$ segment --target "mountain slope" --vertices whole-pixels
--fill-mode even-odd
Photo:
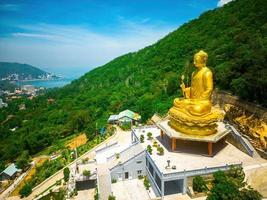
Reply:
[[[130,109],[141,114],[144,121],[156,112],[166,113],[174,98],[180,95],[179,84],[180,75],[184,74],[189,85],[190,74],[194,68],[192,62],[193,54],[202,49],[209,53],[208,65],[214,71],[215,85],[221,89],[231,91],[244,99],[257,102],[267,107],[267,68],[266,64],[267,52],[267,1],[255,0],[236,0],[220,8],[205,13],[197,19],[185,24],[155,44],[134,53],[130,53],[117,58],[106,64],[89,72],[79,79],[61,89],[49,91],[46,95],[38,97],[32,101],[25,100],[26,110],[18,111],[19,102],[15,102],[0,114],[0,122],[6,121],[1,125],[0,160],[4,161],[15,158],[21,150],[26,149],[33,154],[54,143],[60,138],[75,132],[86,132],[89,138],[93,136],[95,130],[105,125],[109,114],[118,112],[125,109]],[[19,126],[15,134],[10,133],[9,128],[13,128],[15,125]],[[54,104],[47,103],[48,98],[56,99]],[[5,121],[9,114],[16,116],[10,120]]]
[[[50,74],[46,72],[33,66],[26,64],[14,63],[4,62],[0,62],[0,79],[9,77],[12,79],[16,79],[16,77],[14,75],[15,73],[17,76],[17,79],[21,80],[30,79],[34,79],[45,78]],[[12,75],[14,76],[12,77],[11,77]]]

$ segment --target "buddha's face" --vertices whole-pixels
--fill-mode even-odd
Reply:
[[[205,65],[205,61],[204,63],[201,57],[202,56],[200,56],[196,54],[194,57],[194,63],[195,67],[200,68],[204,67]]]

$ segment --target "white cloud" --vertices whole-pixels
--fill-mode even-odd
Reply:
[[[0,10],[5,11],[16,11],[20,9],[20,6],[17,4],[1,4],[0,6]]]
[[[218,4],[216,5],[219,7],[220,7],[234,0],[219,0]]]
[[[96,32],[87,27],[79,26],[68,26],[47,24],[29,25],[25,25],[18,27],[24,31],[13,33],[8,37],[4,38],[0,38],[0,60],[26,63],[45,68],[49,70],[55,68],[60,69],[73,69],[73,66],[87,71],[91,68],[99,66],[107,62],[116,57],[126,53],[138,50],[154,43],[175,28],[173,27],[165,27],[154,25],[145,25],[141,23],[138,24],[134,22],[123,20],[120,25],[119,31],[112,33]]]

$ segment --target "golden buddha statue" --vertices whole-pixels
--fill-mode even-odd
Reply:
[[[173,106],[169,111],[170,120],[169,125],[178,131],[186,134],[201,135],[208,135],[216,133],[217,123],[220,119],[221,121],[224,117],[224,112],[217,108],[212,107],[211,98],[213,87],[213,75],[210,69],[206,65],[208,57],[207,53],[201,50],[194,55],[194,64],[197,69],[192,73],[191,83],[191,87],[186,88],[183,82],[183,75],[182,78],[182,83],[180,86],[182,90],[184,95],[183,99],[176,98],[174,101]]]

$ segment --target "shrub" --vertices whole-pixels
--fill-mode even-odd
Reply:
[[[61,185],[61,180],[57,180],[56,183],[56,185]]]
[[[150,132],[147,133],[148,140],[151,140],[152,138],[152,133]]]
[[[116,200],[116,197],[112,195],[109,195],[108,198],[108,200]]]
[[[207,190],[207,187],[205,182],[203,178],[204,177],[198,176],[197,176],[193,178],[193,190],[197,192],[203,192]]]
[[[157,150],[159,155],[163,155],[164,153],[164,148],[162,147],[158,147]]]
[[[83,173],[84,176],[89,177],[90,177],[91,173],[90,170],[84,170]]]
[[[152,147],[149,145],[148,144],[147,149],[148,152],[151,156],[152,154]]]
[[[116,179],[112,179],[111,181],[112,183],[116,183],[118,181]]]
[[[26,183],[19,192],[19,193],[21,196],[22,197],[26,197],[30,195],[32,191],[32,187],[30,183]]]
[[[66,183],[69,179],[69,177],[70,171],[68,167],[67,167],[65,168],[64,168],[63,172],[64,176],[64,180]]]
[[[222,171],[218,171],[213,174],[214,179],[213,182],[215,184],[223,182],[225,182],[227,178],[224,172]]]
[[[144,176],[142,175],[138,175],[138,179],[140,180],[144,178]]]
[[[123,123],[120,127],[124,130],[126,131],[131,129],[131,123]]]
[[[120,155],[121,154],[117,153],[115,155],[117,160],[118,158],[119,160]]]
[[[143,143],[144,143],[144,135],[142,133],[140,136],[140,142]]]
[[[153,143],[153,147],[157,147],[158,145],[157,141],[154,141]]]
[[[149,190],[150,186],[149,180],[148,180],[146,176],[144,178],[144,182],[143,182],[146,189],[147,190]]]
[[[249,187],[249,188],[242,189],[240,192],[240,199],[245,200],[260,200],[262,199],[262,195],[257,191]]]
[[[231,167],[226,173],[225,171],[226,176],[237,186],[244,186],[245,184],[244,180],[245,178],[245,173],[243,172],[243,168],[241,167]]]

